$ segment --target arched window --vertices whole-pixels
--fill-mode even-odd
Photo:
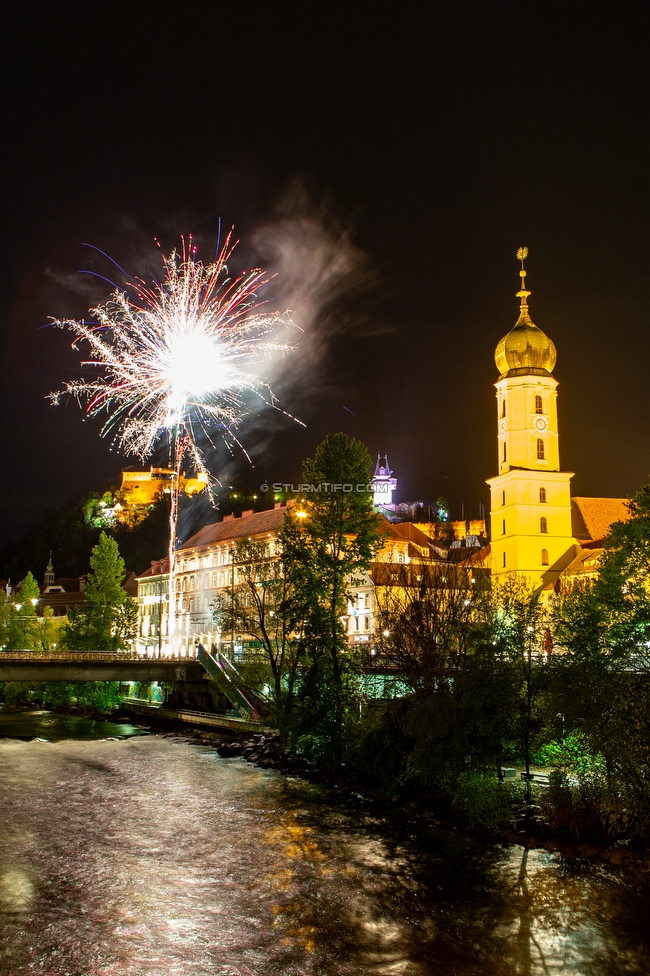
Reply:
[[[541,460],[545,459],[545,443],[542,438],[538,438],[536,443],[537,447],[537,459]]]
[[[535,395],[535,414],[543,414],[543,403],[541,395]]]
[[[505,506],[506,502],[506,493],[504,489],[502,492],[502,505]]]
[[[504,418],[506,417],[506,403],[505,398],[502,402],[501,413],[501,417]]]
[[[540,487],[539,492],[539,502],[542,503],[546,503],[547,501],[547,497],[546,490],[544,487]]]
[[[506,554],[505,552],[503,553],[502,562],[503,568],[507,567],[506,566]]]
[[[547,533],[548,531],[547,521],[546,517],[541,517],[540,520],[540,532],[543,533]]]
[[[541,563],[544,567],[549,565],[548,550],[546,549],[542,549],[541,554]]]
[[[506,521],[507,520],[503,519],[502,524],[502,534],[506,535]]]
[[[507,448],[505,440],[503,443],[503,448],[502,463],[506,463],[507,457]]]

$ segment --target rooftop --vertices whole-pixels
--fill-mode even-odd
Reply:
[[[615,521],[629,521],[628,498],[578,497],[573,497],[571,501],[572,534],[580,542],[585,543],[602,541]]]

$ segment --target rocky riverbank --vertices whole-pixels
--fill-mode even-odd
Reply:
[[[527,824],[522,816],[515,829],[497,831],[472,829],[451,817],[444,804],[431,795],[411,796],[389,796],[377,791],[370,791],[348,781],[343,767],[338,775],[323,765],[291,752],[283,746],[277,733],[270,730],[244,737],[225,737],[220,734],[187,728],[182,731],[166,731],[161,734],[215,749],[222,758],[241,758],[263,769],[273,769],[285,775],[300,777],[312,783],[340,789],[346,794],[375,804],[390,814],[397,808],[406,815],[432,828],[467,834],[490,844],[509,845],[513,844],[529,849],[542,848],[574,864],[607,864],[628,869],[650,870],[650,852],[634,842],[620,842],[614,845],[578,842],[570,838],[553,836],[547,824],[535,816],[535,807]]]

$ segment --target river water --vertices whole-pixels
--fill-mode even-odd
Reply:
[[[389,976],[504,976],[565,973],[586,976],[650,973],[650,890],[645,880],[606,868],[570,867],[546,852],[488,846],[471,839],[413,824],[407,812],[388,820],[363,801],[339,800],[325,789],[256,768],[238,759],[220,759],[209,749],[170,739],[133,735],[121,741],[64,739],[66,719],[58,718],[56,743],[0,739],[0,974],[40,976],[286,976],[385,974]],[[17,720],[0,712],[0,736],[16,734]],[[133,733],[132,727],[95,728],[95,735]],[[30,726],[45,739],[48,716]],[[73,722],[70,734],[88,732]]]

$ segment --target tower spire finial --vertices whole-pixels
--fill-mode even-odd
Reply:
[[[521,288],[517,293],[517,297],[520,297],[521,310],[527,312],[528,306],[527,299],[531,292],[526,289],[526,272],[524,264],[525,259],[528,255],[528,248],[524,246],[519,248],[517,252],[517,259],[521,261],[521,269],[519,273],[521,280]]]

